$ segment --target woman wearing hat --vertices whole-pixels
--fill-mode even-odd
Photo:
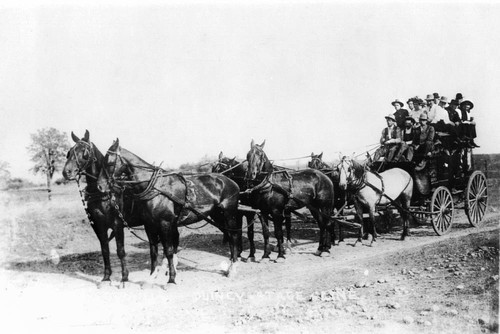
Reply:
[[[385,161],[389,162],[392,161],[396,153],[400,146],[401,140],[401,134],[399,129],[396,124],[396,120],[393,114],[390,114],[385,117],[387,123],[387,127],[383,129],[380,141],[381,146],[375,151],[374,156],[374,161],[378,161],[381,157],[385,157]]]

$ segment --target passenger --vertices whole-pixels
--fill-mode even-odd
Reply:
[[[413,118],[415,122],[413,123],[416,124],[417,124],[419,118],[423,111],[421,107],[423,102],[423,101],[418,98],[419,97],[415,97],[411,99],[410,99],[414,108],[414,109],[409,111],[409,116]]]
[[[415,148],[418,144],[419,141],[420,129],[414,127],[415,123],[416,123],[413,117],[410,116],[405,119],[405,125],[404,129],[402,129],[401,133],[401,137],[402,141],[401,146],[396,161],[412,161],[414,153]]]
[[[390,162],[392,161],[400,146],[401,140],[401,134],[399,129],[396,124],[396,120],[393,114],[389,114],[389,115],[385,117],[387,123],[387,127],[383,129],[380,141],[381,146],[375,151],[374,156],[374,161],[378,161],[380,158],[384,157],[386,162]]]
[[[434,98],[434,102],[437,106],[439,103],[440,99],[440,95],[437,93],[433,93]]]
[[[438,106],[436,102],[435,103],[435,98],[433,94],[428,94],[426,98],[427,105],[428,111],[427,110],[428,122],[432,124],[436,114],[436,110]]]
[[[405,120],[408,115],[408,110],[404,109],[403,110],[404,104],[399,100],[397,99],[391,103],[394,107],[396,111],[395,110],[394,115],[396,122],[397,126],[401,129],[404,125]]]
[[[476,138],[476,124],[473,117],[469,117],[470,111],[474,108],[474,104],[470,101],[466,100],[460,103],[462,126],[462,132],[464,136],[463,138],[467,141],[470,147],[480,147],[474,142],[474,138]]]
[[[431,123],[434,127],[436,131],[441,132],[452,134],[456,136],[457,132],[452,121],[450,120],[448,111],[443,108],[448,104],[447,98],[443,96],[439,101],[439,105],[436,106],[435,111],[434,119]]]
[[[427,114],[422,114],[419,119],[420,127],[420,132],[418,138],[418,143],[415,148],[414,157],[414,162],[419,165],[420,169],[425,167],[426,159],[432,155],[434,141],[435,131],[433,127],[428,124],[428,118]]]
[[[415,109],[414,102],[413,98],[409,98],[407,101],[409,115],[412,111],[416,110]]]
[[[420,99],[418,100],[421,108],[421,114],[424,113],[428,115],[429,111],[429,108],[426,100],[422,99]],[[417,121],[416,126],[419,126],[419,118],[418,120],[417,118],[416,123]]]

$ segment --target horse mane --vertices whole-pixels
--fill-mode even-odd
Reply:
[[[126,159],[135,166],[138,167],[144,167],[153,169],[157,168],[155,166],[147,162],[141,158],[137,155],[122,147],[120,147],[120,153],[122,157]]]
[[[362,179],[366,171],[363,165],[354,160],[352,160],[352,165],[354,177],[357,179]]]

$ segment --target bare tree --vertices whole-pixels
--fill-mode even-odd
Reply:
[[[48,196],[49,200],[51,199],[51,181],[55,172],[59,170],[62,167],[65,160],[66,154],[70,147],[67,134],[54,128],[46,128],[37,130],[37,133],[31,135],[31,139],[32,143],[26,148],[31,155],[31,159],[35,164],[32,170],[35,174],[40,173],[46,175]]]

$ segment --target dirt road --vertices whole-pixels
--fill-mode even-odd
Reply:
[[[376,247],[363,246],[351,247],[354,237],[348,236],[345,243],[333,248],[331,257],[320,258],[312,254],[317,246],[317,229],[314,224],[294,224],[294,236],[298,239],[285,263],[239,263],[236,278],[228,279],[223,272],[228,256],[227,246],[221,244],[221,234],[209,226],[196,230],[182,229],[177,284],[162,288],[168,279],[162,275],[151,286],[143,287],[148,278],[149,258],[147,244],[126,233],[130,281],[124,288],[120,288],[120,266],[116,253],[112,253],[113,283],[98,287],[103,271],[98,244],[85,222],[71,218],[79,207],[74,203],[56,207],[34,205],[35,218],[26,209],[2,220],[3,245],[2,292],[3,326],[13,330],[33,330],[39,332],[107,332],[111,330],[147,332],[285,332],[338,331],[348,333],[371,332],[426,332],[441,333],[498,331],[498,239],[500,214],[490,211],[481,229],[470,228],[463,213],[459,215],[450,234],[438,238],[429,226],[412,227],[412,237],[403,242],[399,240],[400,230],[396,227],[380,237]],[[48,237],[47,227],[51,227],[56,237]],[[33,220],[39,228],[27,228]],[[258,257],[262,255],[260,241]],[[73,232],[70,238],[65,229]]]

